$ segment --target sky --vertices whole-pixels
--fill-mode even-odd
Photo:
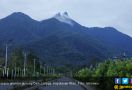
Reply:
[[[32,18],[36,20],[42,20],[53,17],[56,13],[60,12],[64,12],[67,11],[69,15],[72,19],[76,21],[82,25],[88,27],[105,27],[110,26],[115,28],[119,30],[118,31],[122,32],[132,37],[132,0],[0,0],[0,19],[5,17],[9,15],[14,12],[22,12],[28,15]]]

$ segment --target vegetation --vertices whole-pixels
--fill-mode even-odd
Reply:
[[[36,77],[40,76],[45,77],[47,74],[48,78],[50,76],[58,76],[54,74],[56,73],[55,72],[54,68],[51,67],[46,65],[45,63],[41,62],[40,62],[39,58],[34,54],[36,53],[31,52],[31,51],[27,53],[28,52],[23,52],[22,49],[18,48],[16,49],[15,49],[10,53],[12,54],[8,55],[8,64],[7,68],[8,72],[8,76],[9,78],[20,77],[18,78],[25,77]],[[5,59],[1,57],[0,58],[0,77],[3,77],[3,72],[5,69],[4,70],[5,63]]]
[[[94,66],[91,65],[90,67],[86,66],[83,66],[81,70],[79,66],[78,68],[73,67],[69,64],[65,65],[67,66],[55,67],[51,67],[47,66],[44,62],[39,62],[39,58],[32,52],[28,52],[25,59],[25,55],[22,50],[23,49],[16,49],[11,52],[10,59],[8,62],[8,67],[7,67],[9,71],[9,77],[28,77],[38,77],[43,76],[45,80],[48,79],[57,78],[58,77],[54,70],[55,68],[58,72],[56,73],[60,73],[57,75],[66,75],[71,76],[73,75],[75,79],[85,82],[98,82],[100,85],[96,88],[99,88],[105,90],[112,90],[114,83],[114,78],[117,77],[132,77],[132,58],[127,59],[127,58],[122,59],[118,59],[112,60],[111,59],[107,60],[104,62],[99,63],[94,65]],[[2,77],[3,72],[4,68],[4,59],[1,55],[0,58],[0,76]],[[26,75],[24,76],[24,61],[25,63],[25,69]],[[77,71],[77,72],[74,71],[78,70]],[[47,76],[49,77],[46,77]],[[52,78],[51,77],[52,75]]]
[[[102,63],[97,64],[95,67],[91,67],[89,68],[87,67],[80,70],[76,73],[75,72],[74,78],[75,78],[81,81],[86,82],[90,81],[97,82],[100,84],[97,88],[100,88],[102,90],[102,89],[107,90],[112,90],[114,83],[114,78],[117,77],[132,77],[132,59],[125,59],[121,60],[117,59],[118,60],[108,60]]]

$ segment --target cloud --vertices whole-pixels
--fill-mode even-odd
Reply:
[[[62,12],[65,11],[69,12],[71,18],[72,18],[76,21],[85,26],[91,27],[98,26],[103,27],[108,26],[112,26],[116,28],[120,31],[127,34],[132,36],[132,20],[131,18],[132,14],[131,10],[132,6],[132,0],[92,0],[1,0],[0,3],[0,18],[2,18],[14,12],[23,12],[27,14],[33,18],[37,20],[40,20],[52,17],[52,16],[58,12]]]

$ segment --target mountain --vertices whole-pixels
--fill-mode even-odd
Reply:
[[[35,34],[39,26],[38,27],[39,23],[38,22],[32,19],[28,16],[23,13],[19,12],[16,13],[14,13],[10,15],[5,18],[0,20],[0,42],[5,43],[9,41],[7,40],[13,40],[14,45],[18,44],[22,44],[36,40],[36,39],[40,37],[36,34]]]
[[[59,13],[57,14],[53,17],[45,20],[39,21],[34,20],[28,16],[23,13],[19,12],[10,15],[0,20],[0,41],[1,45],[2,45],[10,40],[12,40],[12,44],[13,48],[18,47],[30,49],[34,51],[40,58],[43,61],[49,64],[54,65],[84,65],[88,65],[94,63],[99,62],[105,59],[110,58],[117,56],[120,56],[124,51],[128,56],[132,56],[132,49],[131,51],[132,45],[132,38],[120,32],[114,28],[112,27],[106,27],[102,28],[98,27],[85,27],[81,25],[75,21],[70,18],[67,12],[62,13],[64,14]]]

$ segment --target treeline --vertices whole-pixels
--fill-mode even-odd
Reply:
[[[81,81],[86,82],[98,82],[100,85],[96,88],[100,89],[99,88],[102,90],[102,89],[105,90],[112,90],[112,89],[114,85],[114,78],[117,77],[128,77],[128,78],[132,77],[132,60],[130,57],[129,59],[125,59],[121,60],[117,59],[113,60],[107,60],[104,62],[96,64],[93,68],[93,66],[83,68],[77,72],[75,73],[74,78],[75,78]]]
[[[6,69],[5,67],[5,57],[4,57],[5,55],[0,57],[0,77],[6,77],[4,76],[9,77],[32,77],[43,76],[49,74],[47,75],[51,74],[54,74],[55,72],[55,71],[52,67],[48,66],[43,62],[40,62],[39,58],[37,56],[34,52],[30,51],[26,52],[28,51],[23,51],[22,49],[18,48],[13,50],[12,50],[10,54],[8,52],[8,60]]]

